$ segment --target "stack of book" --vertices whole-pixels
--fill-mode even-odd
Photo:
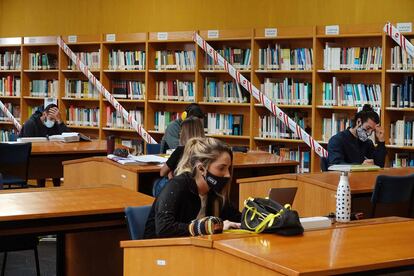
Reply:
[[[259,49],[259,64],[258,68],[261,70],[312,70],[313,50],[312,48],[298,48],[296,49],[284,48],[279,44],[273,45],[268,45],[268,47]]]
[[[368,48],[354,47],[346,48],[330,43],[326,43],[324,51],[324,70],[378,70],[382,68],[382,48],[378,46],[379,47],[366,47]]]
[[[323,85],[322,98],[324,106],[362,106],[365,104],[369,104],[375,107],[381,107],[381,88],[380,84],[345,84],[339,83],[334,76],[331,83],[324,82]]]
[[[98,127],[99,125],[99,109],[97,106],[96,108],[76,107],[72,105],[71,104],[68,110],[67,108],[67,123],[68,125],[77,126],[85,126]]]
[[[163,101],[191,101],[191,102],[195,100],[195,82],[193,81],[168,80],[166,81],[157,81],[156,84],[155,99]]]
[[[56,98],[58,97],[59,85],[58,80],[31,80],[30,83],[30,96],[35,97],[51,97]]]
[[[285,125],[286,124],[273,115],[264,116],[260,117],[259,124],[259,136],[262,138],[288,139],[299,139],[299,137],[289,129],[289,127]],[[288,116],[294,120],[301,128],[305,129],[308,125],[308,116],[307,112],[288,112]]]
[[[0,70],[20,70],[21,68],[21,53],[17,51],[12,51],[14,52],[8,51],[3,52],[5,53],[0,53]]]
[[[296,148],[292,148],[284,147],[283,145],[271,144],[268,148],[268,152],[274,154],[275,154],[287,160],[293,160],[299,162],[298,169],[297,171],[300,173],[306,173],[310,172],[310,151],[306,148],[301,147],[299,146]]]
[[[57,69],[58,67],[58,62],[57,55],[49,53],[42,53],[36,52],[38,53],[29,53],[29,69],[32,70],[48,70]]]
[[[414,107],[414,76],[405,76],[404,78],[404,82],[401,84],[395,83],[391,83],[390,86],[390,106],[393,107],[403,108]]]
[[[312,96],[312,84],[310,83],[296,81],[291,78],[286,78],[282,80],[275,79],[271,78],[265,78],[263,84],[261,84],[261,91],[275,103],[285,105],[310,105]]]
[[[414,167],[414,153],[410,152],[406,152],[404,153],[395,153],[395,156],[393,161],[392,164],[393,167]]]
[[[413,70],[414,68],[414,58],[409,55],[406,51],[402,50],[400,46],[395,46],[391,48],[391,70]]]
[[[20,97],[21,89],[21,82],[20,77],[18,77],[11,75],[6,76],[8,77],[2,77],[0,80],[0,96],[13,96]]]
[[[109,57],[108,70],[145,70],[146,55],[145,51],[135,50],[136,51],[126,50],[127,51],[119,50],[113,50],[109,53]]]
[[[41,106],[28,106],[28,112],[29,116],[33,114],[37,111],[39,111],[43,109],[43,105],[39,105]]]
[[[204,119],[204,129],[207,134],[218,135],[231,135],[242,136],[243,124],[243,115],[224,114],[214,113],[207,113]]]
[[[203,102],[212,102],[235,103],[248,103],[249,93],[234,80],[230,81],[221,81],[223,80],[218,81],[215,79],[205,78],[203,94]]]
[[[15,118],[19,121],[20,119],[20,105],[12,104],[14,103],[9,103],[5,102],[4,105]],[[6,116],[0,108],[0,121],[10,121],[10,119]]]
[[[77,52],[75,53],[76,55],[80,60],[85,65],[91,70],[99,70],[100,68],[100,50],[96,51],[98,52]],[[71,70],[79,70],[76,65],[70,58],[69,60],[68,69]]]
[[[169,123],[179,118],[181,118],[181,113],[175,112],[162,111],[158,111],[154,113],[154,127],[155,131],[164,132],[167,127]]]
[[[247,49],[233,48],[224,46],[223,49],[216,49],[217,52],[222,56],[231,64],[237,69],[242,70],[251,70],[251,50]],[[206,54],[205,57],[205,69],[210,70],[224,70],[224,67],[215,62],[213,58]]]
[[[348,114],[344,113],[332,113],[332,117],[330,118],[323,118],[322,123],[322,139],[324,142],[328,142],[330,138],[339,132],[344,130],[351,126],[351,119]]]
[[[403,146],[414,146],[414,139],[413,141],[414,133],[414,116],[404,116],[402,120],[398,120],[396,121],[391,123],[390,134],[390,144],[392,145]]]
[[[145,97],[146,91],[146,87],[144,82],[132,80],[112,80],[112,94],[115,98],[124,99],[139,100],[143,100]]]
[[[107,106],[106,109],[106,127],[112,128],[125,129],[132,129],[132,127],[119,111],[114,110],[111,106]],[[141,110],[129,110],[129,112],[139,125],[143,125],[144,121],[144,112]]]
[[[92,83],[88,81],[73,79],[65,79],[65,97],[69,98],[86,99],[84,98],[91,99],[98,99],[99,97],[99,91],[94,87]]]
[[[17,130],[13,129],[0,129],[0,142],[7,142],[16,141],[16,140],[18,136]]]
[[[195,55],[195,51],[175,51],[164,50],[160,51],[156,51],[155,56],[155,66],[156,70],[194,70],[196,62]]]

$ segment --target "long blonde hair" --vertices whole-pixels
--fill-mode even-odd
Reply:
[[[194,116],[190,116],[181,123],[180,138],[179,143],[180,141],[180,145],[185,146],[188,140],[195,137],[205,137],[204,131],[203,124],[200,118]]]

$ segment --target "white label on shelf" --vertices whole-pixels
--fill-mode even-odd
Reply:
[[[265,37],[277,37],[277,28],[265,28]]]
[[[37,41],[35,37],[31,37],[28,39],[28,43],[36,43]]]
[[[77,35],[69,35],[68,38],[68,43],[76,43],[77,41]]]
[[[156,262],[157,265],[160,266],[166,266],[166,260],[161,259],[157,259]]]
[[[109,42],[115,42],[116,40],[116,34],[106,34],[106,41]]]
[[[208,30],[207,38],[208,37],[210,39],[215,39],[219,38],[219,30]]]
[[[57,98],[44,98],[44,107],[46,107],[51,104],[59,105],[58,104],[58,102]]]
[[[339,25],[328,25],[330,26],[325,26],[325,34],[328,35],[339,35]]]
[[[168,32],[158,32],[157,35],[157,40],[168,40]]]
[[[400,23],[397,23],[397,29],[402,33],[408,33],[412,32],[412,23],[410,22],[404,22]]]

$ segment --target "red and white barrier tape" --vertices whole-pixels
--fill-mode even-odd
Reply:
[[[3,113],[11,120],[18,131],[20,132],[22,127],[18,121],[16,119],[6,107],[0,99],[0,108]]]
[[[216,51],[198,34],[196,32],[194,35],[194,40],[207,54],[211,56],[216,63],[224,67],[224,68],[231,76],[257,99],[261,103],[278,118],[289,127],[289,129],[293,132],[317,153],[321,157],[328,157],[328,152],[293,120],[290,118],[279,108],[263,93],[253,85],[237,70],[230,64]]]
[[[133,117],[113,96],[102,84],[92,73],[87,67],[66,44],[61,37],[57,37],[57,43],[62,49],[76,65],[77,67],[89,80],[97,89],[112,105],[115,109],[123,115],[124,119],[128,121],[128,122],[147,143],[152,144],[158,144],[143,127],[137,123],[137,122]]]
[[[404,50],[413,58],[414,58],[414,45],[401,34],[399,30],[390,23],[388,22],[384,27],[384,31]]]

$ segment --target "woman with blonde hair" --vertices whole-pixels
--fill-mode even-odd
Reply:
[[[154,202],[145,229],[145,238],[154,238],[209,234],[217,233],[230,228],[239,228],[241,224],[232,221],[240,222],[241,213],[232,208],[228,199],[232,173],[232,151],[228,146],[219,140],[212,138],[192,138],[186,144],[183,156],[180,161],[176,170],[176,175],[161,192],[159,196]]]

